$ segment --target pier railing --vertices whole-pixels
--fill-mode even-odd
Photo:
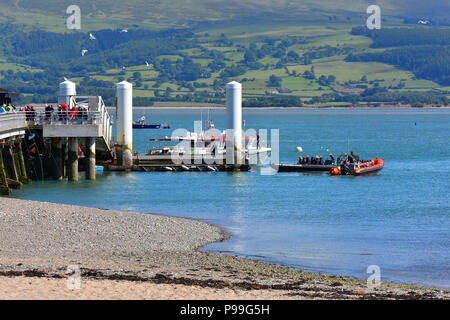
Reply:
[[[51,125],[56,126],[69,126],[78,127],[82,130],[82,125],[97,125],[101,131],[99,132],[98,138],[104,150],[112,151],[113,143],[112,130],[113,122],[101,97],[99,96],[73,96],[71,101],[70,106],[76,106],[77,110],[72,112],[72,109],[47,111],[40,109],[32,111],[21,111],[0,113],[0,138],[3,132],[8,132],[9,136],[14,135],[13,131],[20,131],[21,135],[23,130],[29,126],[43,126],[44,128]]]
[[[38,111],[36,112],[24,112],[26,120],[30,125],[43,125],[50,124],[71,125],[102,124],[102,116],[101,112],[97,111],[80,111],[72,115],[71,112],[59,111],[50,112],[42,111]]]
[[[20,112],[14,112],[10,113],[0,113],[0,135],[2,132],[9,131],[18,129],[22,129],[27,126],[25,114]]]

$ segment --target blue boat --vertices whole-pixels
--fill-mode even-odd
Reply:
[[[139,121],[133,122],[133,129],[169,129],[170,127],[169,125],[165,123],[153,124],[147,124],[145,123],[146,117],[144,116],[142,116]]]
[[[153,124],[149,124],[133,123],[133,129],[170,129],[170,125],[166,124],[167,123]]]

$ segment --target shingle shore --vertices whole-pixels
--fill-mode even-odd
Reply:
[[[0,275],[14,276],[20,275],[52,277],[64,273],[68,266],[76,265],[83,269],[83,276],[101,279],[114,279],[132,281],[153,281],[159,283],[175,283],[219,287],[230,287],[235,286],[248,289],[269,288],[289,289],[295,294],[307,297],[330,298],[415,298],[450,299],[450,292],[441,290],[429,290],[400,286],[384,286],[373,289],[367,288],[364,281],[339,277],[331,277],[289,269],[279,266],[234,256],[199,251],[198,248],[210,243],[227,240],[229,236],[217,226],[204,222],[188,219],[108,210],[0,197]]]

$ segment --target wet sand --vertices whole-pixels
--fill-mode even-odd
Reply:
[[[341,277],[331,277],[289,269],[285,267],[233,256],[200,251],[201,246],[214,242],[227,240],[230,236],[216,226],[195,220],[117,211],[5,198],[0,198],[0,299],[227,299],[408,299],[450,299],[450,292],[444,290],[420,288],[385,283],[375,287],[368,287],[365,281]],[[80,288],[67,287],[80,276]]]

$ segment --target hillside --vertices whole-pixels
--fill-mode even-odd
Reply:
[[[75,3],[80,6],[82,12],[83,24],[90,29],[96,29],[129,27],[136,25],[154,28],[161,28],[169,26],[185,26],[194,22],[241,21],[254,22],[271,20],[299,22],[306,21],[324,22],[331,16],[355,19],[365,15],[365,10],[370,3],[377,3],[382,9],[382,13],[388,16],[396,16],[402,18],[424,18],[450,22],[450,2],[446,0],[430,0],[426,2],[419,0],[381,0],[377,1],[365,0],[250,0],[243,1],[233,0],[224,1],[220,0],[136,0],[122,1],[100,0],[93,1],[87,0],[80,0]],[[0,0],[3,19],[9,21],[12,17],[17,23],[26,24],[35,27],[57,30],[64,27],[67,7],[73,2],[54,0]]]
[[[123,79],[134,83],[135,105],[152,105],[155,101],[223,103],[223,86],[227,81],[238,80],[244,84],[245,106],[298,106],[303,104],[342,104],[375,103],[446,104],[450,89],[448,48],[450,44],[450,28],[437,25],[442,15],[430,16],[431,26],[420,26],[415,19],[401,18],[400,1],[378,1],[392,16],[385,15],[383,29],[375,32],[365,30],[365,9],[369,1],[340,1],[338,5],[331,1],[260,1],[232,2],[198,0],[192,1],[131,1],[135,6],[104,0],[94,2],[79,1],[82,11],[82,30],[68,32],[65,26],[65,5],[57,1],[46,1],[48,11],[43,13],[42,1],[0,1],[4,6],[3,15],[12,14],[7,23],[0,24],[2,31],[2,46],[0,52],[0,86],[22,93],[20,103],[33,103],[53,101],[56,95],[56,85],[65,77],[75,81],[84,94],[101,94],[109,104],[114,103],[114,84]],[[416,7],[408,6],[412,12],[423,7],[419,3]],[[95,34],[95,40],[89,40],[89,33]],[[431,0],[431,4],[440,4],[438,0]],[[341,6],[353,11],[342,11]],[[120,32],[125,27],[129,32]]]

